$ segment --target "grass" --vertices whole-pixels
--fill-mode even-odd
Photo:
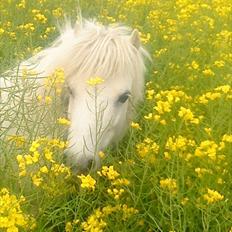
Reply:
[[[89,178],[86,187],[80,187],[80,177],[69,177],[69,171],[62,166],[53,167],[60,164],[64,146],[61,140],[67,126],[57,124],[47,125],[43,119],[47,117],[55,122],[62,116],[58,108],[60,102],[44,106],[27,104],[22,104],[20,113],[15,119],[9,111],[1,111],[1,120],[8,118],[13,123],[11,127],[21,124],[26,128],[34,127],[26,137],[13,137],[1,136],[0,145],[0,231],[7,231],[174,231],[232,231],[231,196],[231,141],[232,83],[231,66],[232,62],[231,43],[232,5],[230,0],[187,1],[155,0],[144,1],[84,0],[79,2],[84,18],[94,17],[106,24],[120,22],[140,30],[142,41],[152,56],[152,61],[148,66],[145,102],[138,107],[138,113],[134,121],[140,125],[131,127],[126,136],[116,147],[108,148],[102,165],[113,168],[100,173],[91,173],[92,178],[97,181],[95,185]],[[63,23],[64,15],[70,15],[71,20],[75,20],[77,1],[41,0],[10,1],[2,0],[0,7],[0,72],[2,73],[46,46],[58,36],[57,22]],[[60,139],[52,142],[52,139],[38,140],[38,134]],[[47,148],[52,152],[54,163],[52,163],[48,153],[40,151]],[[35,156],[37,149],[41,154],[38,162],[30,161]],[[27,174],[19,176],[25,163]],[[49,167],[48,173],[41,167]],[[39,143],[39,148],[31,148]],[[0,106],[4,109],[5,105],[1,102]],[[44,177],[40,180],[38,172]],[[22,194],[26,199],[20,200]],[[34,114],[38,123],[34,122]],[[15,89],[10,94],[14,96]],[[110,180],[108,175],[114,176]]]

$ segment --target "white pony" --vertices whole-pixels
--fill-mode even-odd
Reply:
[[[87,170],[91,167],[95,169],[99,168],[100,164],[99,152],[105,149],[108,145],[122,137],[130,121],[133,105],[143,98],[144,86],[144,75],[145,71],[144,58],[149,56],[145,49],[141,46],[138,31],[119,25],[105,26],[93,21],[85,21],[72,26],[68,23],[56,41],[49,47],[28,60],[20,64],[18,72],[22,72],[23,66],[32,67],[38,73],[43,76],[47,76],[54,72],[55,69],[62,68],[65,74],[65,83],[69,90],[68,117],[71,123],[69,129],[68,139],[69,145],[66,152],[68,163],[79,171]],[[105,81],[95,86],[88,85],[88,79],[99,77]]]

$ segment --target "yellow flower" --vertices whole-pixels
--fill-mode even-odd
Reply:
[[[84,188],[85,188],[93,190],[95,189],[95,185],[96,183],[95,179],[92,178],[89,174],[86,176],[82,174],[83,175],[81,175],[77,177],[81,179],[81,187]]]
[[[45,96],[45,103],[49,105],[50,103],[51,105],[52,100],[51,96]]]
[[[47,20],[46,16],[41,13],[40,10],[34,9],[33,8],[32,12],[34,15],[33,19],[36,21],[41,22],[43,24],[44,24],[48,21]]]
[[[65,76],[64,69],[62,68],[56,68],[54,72],[49,76],[45,79],[45,84],[47,92],[50,93],[51,90],[54,90],[57,95],[60,96],[62,91],[63,85],[65,81]],[[47,28],[45,33],[47,33],[49,29],[49,32],[53,28]]]
[[[104,158],[105,157],[105,153],[102,151],[101,150],[98,154],[100,158]]]
[[[131,183],[130,182],[128,179],[124,178],[119,178],[117,179],[113,181],[112,180],[112,185],[122,186],[123,185],[127,186]]]
[[[212,171],[204,168],[198,168],[200,167],[196,168],[195,169],[196,174],[197,172],[198,177],[201,177],[206,173],[212,174]]]
[[[148,113],[150,114],[144,116],[144,119],[149,120],[151,120],[153,118],[153,114],[152,113]],[[161,117],[159,116],[158,116],[159,118]]]
[[[63,15],[63,11],[61,7],[59,7],[53,10],[52,11],[53,16],[57,17],[57,18],[62,16]]]
[[[26,31],[26,33],[35,31],[35,27],[33,23],[26,23],[28,24],[23,24],[18,26],[19,29],[22,30]]]
[[[157,104],[158,105],[153,108],[157,111],[158,111],[159,114],[164,114],[166,112],[170,112],[171,110],[171,104],[167,101],[158,101]]]
[[[31,178],[34,185],[38,187],[40,186],[43,180],[43,178],[38,175],[37,176],[36,174],[31,177]]]
[[[104,218],[104,216],[100,209],[98,209],[94,211],[94,213],[87,218],[87,221],[83,222],[81,225],[84,231],[89,232],[102,232],[104,228],[105,228],[107,224],[102,218]]]
[[[203,70],[203,74],[206,76],[214,76],[215,74],[212,70],[208,68],[208,69]]]
[[[5,30],[2,28],[0,28],[0,35],[2,35],[3,34]]]
[[[219,68],[224,67],[225,63],[223,60],[218,60],[214,62],[214,65]]]
[[[65,232],[72,232],[73,231],[73,227],[71,222],[67,222],[65,226]]]
[[[160,180],[160,187],[169,191],[174,194],[178,193],[177,192],[177,184],[175,179],[169,178],[164,179]]]
[[[142,130],[139,124],[140,123],[136,123],[132,121],[131,123],[131,127],[135,129]]]
[[[211,136],[212,129],[210,128],[204,128],[205,132],[210,136]]]
[[[191,66],[193,69],[197,70],[199,68],[199,64],[195,61],[192,61]]]
[[[108,188],[110,189],[107,189],[107,193],[112,196],[113,196],[115,200],[118,200],[122,194],[123,194],[125,190],[121,188],[121,189],[114,188],[112,189]]]
[[[193,123],[194,124],[199,124],[199,119],[195,118],[194,115],[191,110],[183,107],[180,107],[180,109],[178,113],[178,116],[182,118],[183,118],[184,121]]]
[[[216,160],[216,156],[218,148],[218,145],[213,141],[209,140],[205,140],[200,143],[200,146],[197,147],[195,151],[195,155],[199,157],[203,157],[208,156],[210,159],[215,160]]]
[[[230,135],[228,134],[224,134],[222,140],[224,142],[232,143],[232,134]]]
[[[189,198],[188,197],[184,197],[181,201],[182,206],[183,205],[186,205],[189,200]]]
[[[207,193],[203,195],[203,199],[207,201],[208,204],[210,204],[220,201],[224,199],[224,196],[222,195],[218,192],[214,190],[212,190],[208,188],[207,191]]]
[[[0,189],[0,230],[2,231],[13,232],[22,231],[20,230],[31,231],[35,226],[35,222],[34,218],[33,218],[28,215],[24,213],[21,207],[22,203],[25,202],[25,199],[22,195],[19,199],[14,195],[10,194],[9,190],[5,188],[1,188],[3,189]]]
[[[22,0],[15,6],[19,9],[22,8],[20,9],[25,9],[26,5],[26,0]]]
[[[90,79],[86,81],[88,85],[89,84],[91,86],[95,86],[100,84],[104,82],[104,81],[105,80],[100,77],[96,77],[94,78],[90,78]]]
[[[24,145],[26,140],[24,136],[16,135],[9,135],[7,139],[8,141],[12,141],[15,142],[16,146],[19,147],[23,146]]]
[[[138,153],[141,158],[145,158],[145,157],[147,158],[156,157],[153,155],[158,154],[159,149],[159,145],[153,141],[153,140],[149,138],[145,138],[143,141],[143,142],[136,144],[136,148]],[[152,156],[148,157],[149,153]]]
[[[53,163],[54,163],[53,157],[53,153],[48,149],[46,148],[44,152],[44,155],[47,160]]]
[[[155,92],[152,88],[151,90],[147,90],[146,93],[147,94],[146,99],[148,100],[152,100],[154,96]]]
[[[106,167],[108,166],[103,166],[102,169],[101,173],[99,170],[98,173],[101,177],[102,175],[106,177],[108,177],[106,178],[110,180],[114,180],[120,175],[116,170],[115,171],[113,166]]]
[[[45,166],[44,166],[40,168],[40,172],[43,173],[48,173],[48,168]]]
[[[39,149],[40,143],[37,141],[33,141],[31,146],[29,150],[30,152],[34,152],[37,151],[38,147]]]
[[[151,38],[151,34],[149,33],[145,34],[141,32],[139,32],[140,36],[140,39],[143,44],[147,44],[150,40]]]
[[[67,125],[67,126],[71,124],[71,123],[68,119],[64,118],[58,118],[57,120],[59,124],[63,125]]]
[[[108,224],[104,221],[105,217],[106,217],[113,213],[118,213],[118,212],[122,213],[122,220],[125,221],[130,217],[138,213],[138,210],[132,207],[128,207],[126,204],[120,205],[122,204],[117,204],[119,205],[113,206],[109,205],[102,208],[103,209],[99,208],[95,210],[94,211],[87,219],[87,220],[82,223],[81,226],[84,231],[89,232],[102,232],[103,230],[107,225]]]

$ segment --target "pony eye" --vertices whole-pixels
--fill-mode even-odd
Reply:
[[[130,92],[128,91],[123,94],[118,98],[118,102],[123,103],[125,103],[129,97],[130,96]]]

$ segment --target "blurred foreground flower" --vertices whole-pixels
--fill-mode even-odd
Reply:
[[[86,81],[88,85],[93,86],[100,84],[104,82],[104,81],[105,80],[100,77],[96,77],[94,78],[90,78],[90,79]]]
[[[57,120],[59,124],[64,125],[68,125],[66,126],[70,125],[71,122],[67,119],[65,118],[58,118]]]
[[[26,200],[25,199],[22,195],[19,199],[14,195],[10,194],[10,193],[6,188],[2,188],[0,191],[0,229],[6,229],[7,232],[15,232],[23,230],[24,231],[30,231],[36,226],[34,218],[26,214],[24,214],[21,208],[22,203]]]

